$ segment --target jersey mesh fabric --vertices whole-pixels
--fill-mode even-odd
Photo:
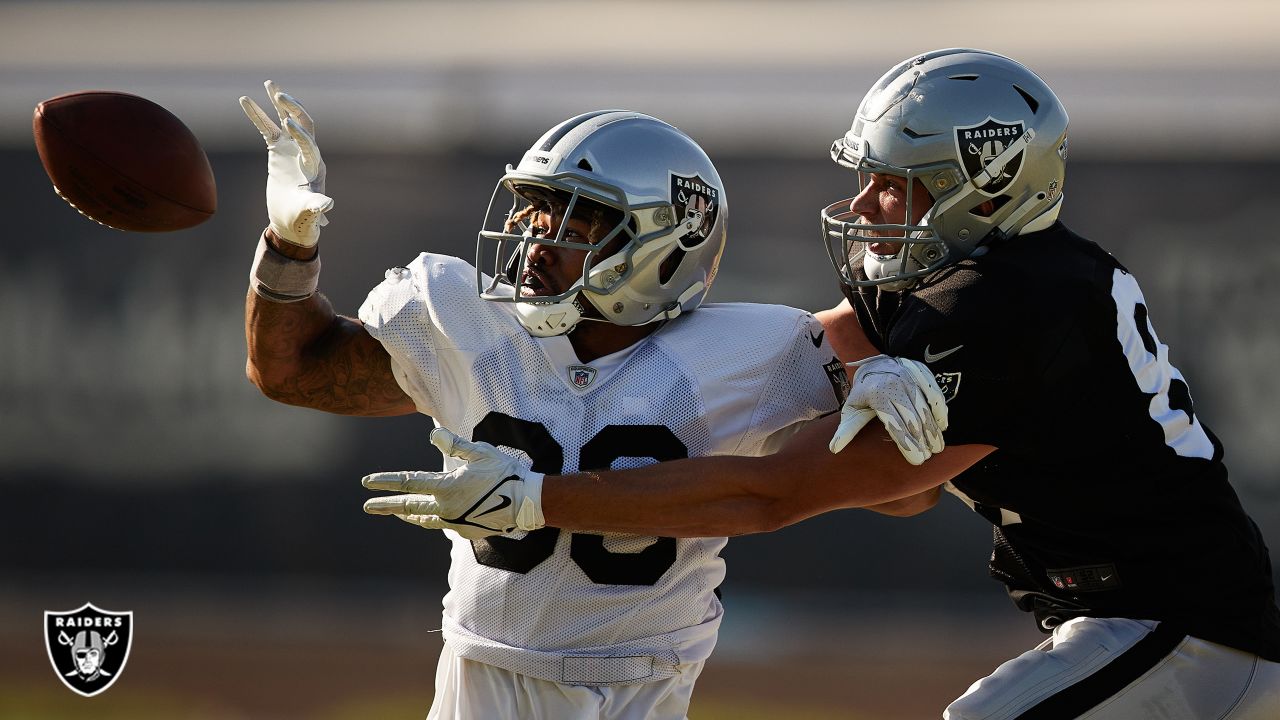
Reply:
[[[1275,605],[1270,553],[1229,483],[1221,445],[1197,415],[1190,389],[1157,334],[1138,283],[1112,255],[1058,223],[1046,230],[1019,236],[931,276],[910,292],[850,291],[850,298],[871,341],[891,356],[933,359],[928,363],[949,401],[948,444],[982,443],[999,448],[951,482],[950,490],[996,526],[991,569],[1021,609],[1032,611],[1043,629],[1082,616],[1159,620],[1198,637],[1280,661],[1280,610]]]
[[[755,412],[759,418],[770,418],[788,412],[788,407],[798,398],[807,398],[813,405],[835,401],[834,411],[843,400],[843,390],[837,390],[829,378],[830,371],[844,375],[844,366],[831,350],[826,349],[821,325],[813,316],[806,314],[799,318],[800,325],[796,333],[797,342],[792,343],[768,380],[760,397],[760,403]],[[800,425],[793,426],[788,432],[775,432],[766,437],[756,429],[764,426],[754,420],[743,441],[744,447],[759,447],[758,453],[765,454],[776,452],[784,442]],[[823,357],[823,351],[827,354],[828,382],[825,386],[813,383],[810,378],[793,370]]]
[[[532,338],[516,320],[510,305],[479,300],[472,267],[456,258],[423,254],[404,272],[376,287],[360,312],[368,330],[386,346],[404,390],[439,424],[472,439],[487,441],[545,473],[629,467],[686,456],[762,453],[772,436],[839,407],[823,366],[834,356],[828,345],[811,341],[807,313],[777,306],[711,305],[672,321],[580,388],[571,381],[575,361],[567,337]],[[446,639],[461,656],[558,681],[554,667],[542,672],[544,653],[606,657],[648,655],[676,662],[696,662],[709,656],[722,611],[714,591],[724,578],[723,538],[674,539],[615,534],[601,536],[548,528],[507,539],[468,541],[452,533],[450,591],[444,602]]]

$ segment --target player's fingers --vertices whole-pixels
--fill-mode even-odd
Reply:
[[[886,412],[880,412],[876,415],[879,418],[902,455],[911,465],[920,465],[931,455],[916,443],[913,434],[908,431],[901,415],[895,416]]]
[[[500,455],[497,450],[487,443],[479,443],[466,440],[444,428],[435,428],[430,435],[430,441],[445,455],[458,458],[470,463]]]
[[[453,530],[465,539],[474,540],[497,536],[502,534],[501,530],[483,528],[475,526],[451,522],[436,515],[393,515],[403,521],[423,528],[441,530]]]
[[[444,529],[449,525],[437,515],[423,514],[394,514],[393,516],[405,522],[429,529]]]
[[[933,453],[941,452],[943,448],[943,440],[931,407],[924,392],[919,387],[912,387],[911,392],[911,397],[915,412],[921,426],[921,437],[929,451]]]
[[[371,498],[364,503],[363,508],[366,513],[381,515],[393,514],[402,515],[434,515],[439,513],[440,508],[433,496],[418,494],[404,494]]]
[[[460,437],[446,428],[442,427],[437,427],[432,430],[429,435],[429,440],[444,456],[452,456],[452,448]]]
[[[938,424],[938,429],[943,430],[947,429],[947,397],[942,394],[942,388],[938,386],[937,379],[928,367],[919,363],[911,363],[908,367],[908,371],[914,379],[929,402],[929,408],[932,412],[934,421]]]
[[[281,130],[262,109],[256,102],[246,96],[241,96],[238,101],[246,115],[253,123],[269,146],[275,143],[279,138],[282,132]]]
[[[945,399],[940,392],[936,395],[930,393],[926,393],[926,397],[931,415],[939,432],[945,431],[949,425],[949,410]]]
[[[436,491],[441,480],[447,477],[450,473],[425,471],[398,471],[373,473],[362,478],[362,484],[366,489],[411,493],[432,493]]]
[[[938,427],[939,431],[946,431],[949,426],[949,408],[943,395],[940,392],[935,395],[931,393],[928,396],[930,408],[933,416]]]
[[[889,403],[897,414],[895,418],[903,432],[907,435],[913,438],[917,438],[923,433],[918,421],[920,417],[919,408],[904,405],[896,400],[891,399]]]
[[[268,97],[276,111],[281,125],[283,125],[288,117],[288,113],[280,104],[278,97],[282,92],[279,86],[269,79],[263,82]]]
[[[319,173],[322,160],[318,146],[312,136],[291,116],[284,120],[284,128],[294,140],[299,148],[303,173],[309,182],[314,181]]]
[[[946,431],[949,420],[946,399],[941,389],[937,383],[935,375],[924,364],[910,360],[903,360],[902,364],[927,398],[931,412],[940,431]]]
[[[847,405],[841,412],[841,420],[829,444],[829,450],[834,454],[838,453],[845,448],[848,444],[876,415],[875,411],[868,408],[851,408]]]
[[[290,95],[281,91],[276,97],[277,106],[284,108],[288,115],[296,120],[304,129],[309,134],[314,137],[315,135],[315,126],[313,120],[302,104]]]

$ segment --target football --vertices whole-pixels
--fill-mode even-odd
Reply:
[[[119,230],[147,232],[171,231],[192,227],[210,218],[216,212],[216,187],[212,169],[198,140],[181,120],[160,105],[135,95],[111,91],[84,91],[55,96],[36,105],[33,120],[33,133],[40,159],[58,194],[82,214],[99,223]]]

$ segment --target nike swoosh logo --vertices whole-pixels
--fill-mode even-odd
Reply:
[[[500,502],[499,504],[485,511],[472,516],[474,519],[491,513],[499,511],[511,505],[512,501],[510,497],[503,495],[498,495]]]
[[[820,346],[825,335],[825,329],[814,336],[810,330],[809,337],[815,348],[820,347]]]
[[[1102,576],[1100,577],[1100,581],[1104,582],[1108,580],[1113,576],[1111,575],[1105,575],[1107,576]]]
[[[932,363],[942,359],[958,351],[965,346],[961,345],[938,353],[931,353],[928,344],[925,349],[923,358],[925,363]]]

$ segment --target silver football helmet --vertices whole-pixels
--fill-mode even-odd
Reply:
[[[597,309],[602,319],[620,325],[637,325],[673,318],[700,305],[713,282],[726,238],[727,207],[723,184],[709,157],[694,141],[673,126],[646,115],[620,110],[605,110],[578,115],[551,128],[525,154],[517,167],[508,166],[494,191],[484,225],[477,239],[477,280],[480,296],[487,300],[515,303],[520,322],[532,335],[544,337],[567,333],[583,318],[585,300]],[[554,296],[522,297],[529,245],[533,243],[586,251],[581,279],[566,291]],[[529,207],[560,206],[565,217],[591,207],[610,223],[594,244],[565,240],[567,223],[562,223],[555,237],[535,237],[527,221]]]
[[[910,190],[907,194],[906,218],[902,224],[871,224],[851,210],[852,197],[830,204],[820,213],[827,252],[844,282],[851,287],[877,285],[893,290],[911,287],[915,279],[968,257],[993,240],[1049,226],[1060,208],[1067,150],[1067,112],[1050,88],[1028,68],[1006,57],[982,50],[942,49],[914,57],[894,67],[875,84],[862,100],[850,130],[833,144],[830,155],[839,164],[857,171],[860,193],[873,173],[904,177],[908,191],[917,182],[927,189],[933,206],[914,224]],[[894,248],[891,254],[871,252],[870,243]],[[867,278],[861,280],[855,271],[861,265]]]

